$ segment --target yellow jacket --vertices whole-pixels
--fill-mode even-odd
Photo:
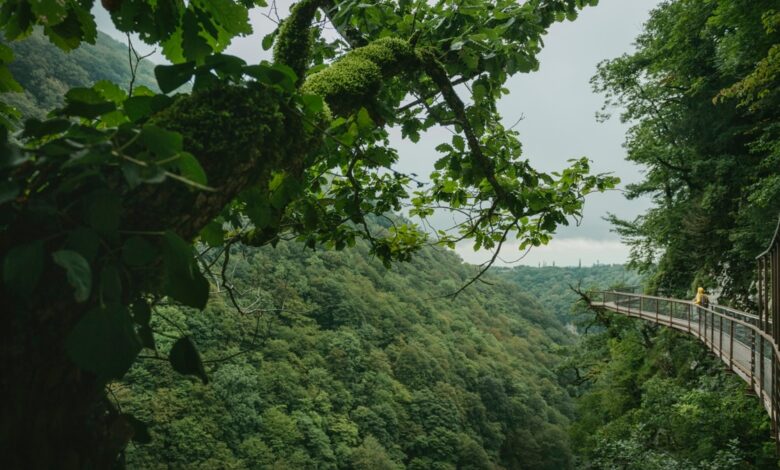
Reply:
[[[704,304],[708,304],[709,300],[704,291],[704,288],[700,287],[699,287],[697,291],[697,293],[694,299],[695,304],[700,306]]]

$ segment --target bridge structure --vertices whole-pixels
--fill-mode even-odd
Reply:
[[[719,305],[699,306],[690,301],[629,292],[607,291],[596,291],[589,294],[591,306],[598,307],[631,317],[635,317],[674,329],[696,337],[732,371],[748,384],[748,388],[759,398],[770,417],[772,437],[778,445],[778,453],[780,453],[780,370],[780,271],[780,224],[768,249],[757,257],[756,301],[757,309],[753,312],[746,312]]]

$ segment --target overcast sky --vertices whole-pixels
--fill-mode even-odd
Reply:
[[[661,0],[601,0],[598,6],[585,9],[576,21],[554,24],[545,38],[545,46],[539,57],[540,71],[515,76],[506,84],[512,93],[501,100],[499,108],[506,124],[511,125],[522,117],[516,129],[520,132],[525,154],[535,168],[548,172],[563,169],[568,159],[586,156],[593,160],[593,172],[611,172],[622,179],[621,186],[641,179],[641,169],[624,160],[625,152],[622,146],[627,128],[615,117],[605,123],[596,122],[595,114],[601,107],[604,98],[592,92],[589,82],[598,62],[633,50],[633,40],[639,33],[651,10]],[[608,211],[629,219],[649,208],[648,200],[627,201],[618,190],[607,193],[589,196],[586,203],[585,216],[580,226],[561,227],[549,246],[534,249],[518,263],[531,265],[546,264],[566,265],[625,262],[628,251],[603,219]],[[451,135],[444,129],[430,131],[417,145],[399,138],[393,140],[400,153],[400,170],[426,175],[439,155],[433,148],[440,143],[449,141]],[[239,56],[251,63],[270,58],[260,47],[261,38],[276,26],[259,9],[253,9],[251,17],[255,33],[251,36],[235,39],[226,52]],[[490,253],[472,251],[469,244],[457,247],[458,252],[467,262],[478,263],[488,258]],[[125,37],[113,29],[105,11],[97,6],[99,28],[123,42]],[[520,254],[514,245],[503,248],[501,259],[508,261],[516,260]],[[151,58],[157,63],[165,61],[158,53]],[[281,10],[292,2],[278,1]]]

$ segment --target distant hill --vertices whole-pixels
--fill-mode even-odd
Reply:
[[[13,75],[25,88],[25,93],[7,93],[0,96],[3,101],[19,109],[24,117],[41,117],[54,108],[62,104],[63,95],[72,87],[89,86],[100,80],[109,80],[127,90],[131,78],[127,45],[115,40],[100,31],[95,45],[84,44],[74,51],[66,53],[50,43],[40,30],[35,30],[31,36],[22,41],[7,42],[0,37],[0,41],[12,48],[14,52],[14,60],[9,67]],[[153,71],[154,64],[148,61],[142,61],[136,75],[135,85],[143,85],[156,90],[156,81]]]
[[[623,265],[616,264],[587,267],[540,267],[521,266],[510,268],[491,268],[491,273],[501,278],[517,285],[520,291],[533,296],[537,301],[541,303],[563,323],[571,323],[570,313],[573,304],[579,298],[568,286],[580,286],[584,289],[590,289],[607,288],[615,286],[639,286],[642,282],[641,276],[634,272],[629,270]]]

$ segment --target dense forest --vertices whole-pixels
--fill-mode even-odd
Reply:
[[[665,1],[653,12],[636,42],[636,52],[603,62],[593,80],[594,89],[606,95],[605,116],[616,110],[631,126],[626,139],[627,159],[647,168],[643,181],[627,186],[627,197],[651,196],[655,207],[633,221],[611,217],[618,231],[632,248],[631,265],[651,275],[650,290],[678,296],[689,294],[694,287],[703,285],[721,292],[721,300],[752,308],[755,289],[755,257],[766,249],[780,213],[780,179],[777,171],[780,154],[780,10],[775,0]]]
[[[170,306],[159,306],[157,348],[166,352],[174,341],[166,339],[184,333],[193,340],[202,352],[210,384],[184,380],[164,362],[145,358],[111,389],[120,405],[150,425],[151,443],[131,447],[127,457],[131,468],[154,468],[162,462],[171,467],[235,468],[472,469],[514,468],[551,469],[571,468],[572,458],[567,432],[574,406],[565,390],[558,385],[555,370],[560,361],[559,346],[572,340],[555,318],[545,313],[540,306],[505,283],[481,285],[454,300],[445,297],[473,274],[454,254],[438,249],[426,249],[411,261],[388,271],[372,256],[364,243],[343,252],[313,252],[296,243],[284,243],[273,249],[235,249],[225,270],[246,314],[237,313],[225,295],[201,312],[186,312]]]
[[[511,268],[493,268],[492,273],[517,285],[524,292],[530,294],[544,304],[545,308],[554,314],[564,324],[572,324],[575,304],[580,298],[575,289],[585,291],[619,287],[624,290],[641,291],[643,284],[643,280],[641,276],[622,265],[599,265],[590,267],[541,267],[519,266]]]
[[[754,305],[753,257],[766,246],[780,205],[777,165],[780,13],[772,0],[668,0],[653,10],[633,53],[601,63],[592,84],[631,126],[627,139],[628,159],[646,166],[645,180],[628,188],[627,197],[652,196],[655,207],[633,221],[610,218],[632,250],[629,266],[489,268],[466,265],[448,247],[469,238],[477,248],[498,249],[509,239],[528,247],[546,244],[568,217],[580,217],[585,194],[616,186],[611,175],[590,175],[587,158],[551,175],[534,171],[523,157],[516,131],[503,127],[495,106],[509,75],[533,71],[546,29],[597,1],[548,0],[448,3],[301,1],[260,46],[274,51],[274,61],[255,65],[222,53],[233,37],[250,34],[249,11],[265,1],[101,2],[117,28],[159,46],[172,65],[154,66],[96,29],[90,2],[8,0],[0,9],[0,236],[6,328],[2,329],[0,462],[9,468],[537,469],[710,470],[778,468],[765,410],[702,344],[680,333],[585,305],[587,289],[627,288],[687,298],[699,284],[717,292],[721,301],[750,309]],[[426,184],[397,170],[387,126],[399,126],[410,141],[437,124],[454,133]],[[452,232],[428,233],[413,221],[448,208],[466,220]],[[411,204],[409,219],[393,215]]]

